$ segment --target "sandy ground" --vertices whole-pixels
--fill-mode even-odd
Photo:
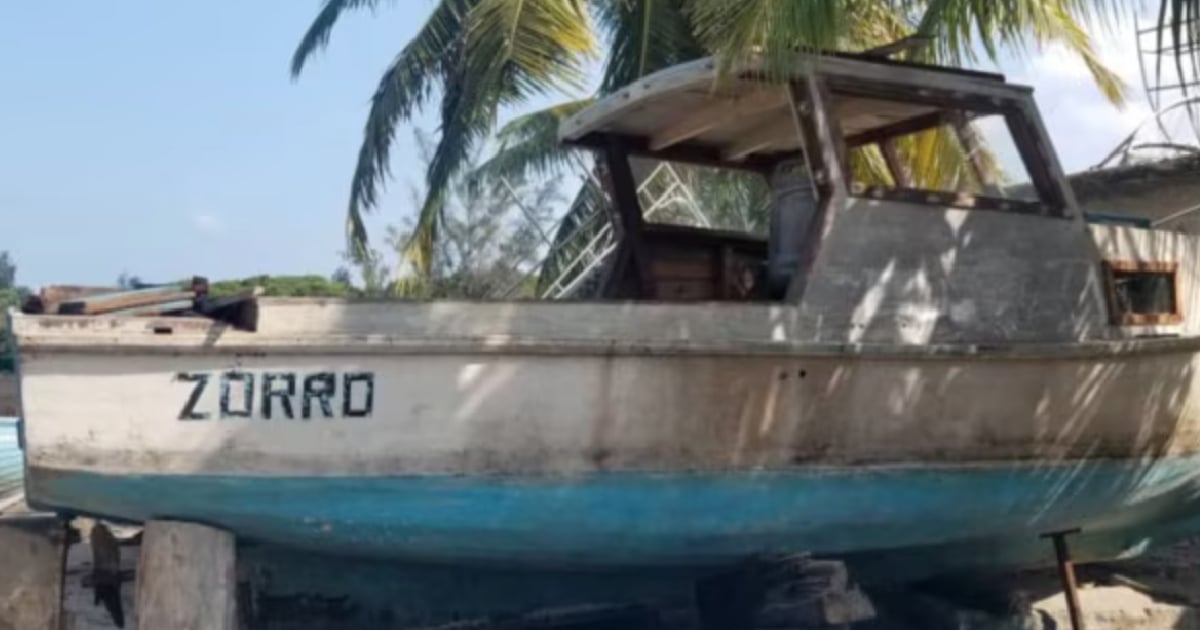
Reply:
[[[73,545],[68,554],[67,569],[64,584],[63,606],[64,614],[64,630],[107,630],[116,628],[109,613],[104,606],[93,601],[93,592],[90,586],[90,575],[92,562],[90,545],[85,544]],[[121,594],[126,620],[125,629],[137,628],[134,610],[134,586],[132,580],[122,584]],[[136,549],[123,550],[121,567],[132,571],[137,567]]]
[[[1082,567],[1079,573],[1081,586],[1080,597],[1088,630],[1200,630],[1200,542],[1188,542],[1147,559],[1098,567]],[[939,622],[907,618],[903,621],[890,618],[886,608],[880,608],[881,618],[864,626],[869,630],[923,630],[928,627],[991,630],[1011,629],[1046,630],[1071,628],[1064,597],[1058,591],[1057,577],[1050,571],[997,578],[994,588],[1005,592],[1013,601],[1028,604],[1027,614],[990,615],[953,607],[941,602],[935,607],[914,598],[913,604],[927,609],[946,608],[931,613]],[[64,597],[64,630],[109,630],[116,628],[104,606],[94,603],[90,586],[91,552],[86,542],[73,546],[69,554]],[[123,583],[122,594],[127,629],[136,627],[133,610],[133,582]],[[130,570],[136,569],[136,547],[122,548],[122,568]]]

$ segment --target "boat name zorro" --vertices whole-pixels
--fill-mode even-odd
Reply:
[[[216,416],[223,419],[248,418],[265,419],[359,418],[371,416],[374,399],[374,374],[370,372],[316,372],[304,374],[284,371],[259,373],[235,370],[218,373],[198,372],[179,372],[174,380],[191,384],[192,388],[177,417],[183,421],[207,420],[215,416],[211,406],[216,403]],[[209,386],[213,381],[217,382],[215,401]]]

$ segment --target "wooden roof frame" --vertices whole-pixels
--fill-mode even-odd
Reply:
[[[798,54],[791,85],[812,89],[808,79],[815,78],[831,93],[853,95],[1003,115],[1041,203],[1027,204],[1020,210],[1046,216],[1068,217],[1073,214],[1074,199],[1032,99],[1032,88],[1007,83],[1000,75],[841,55]],[[753,61],[722,75],[714,58],[707,58],[674,66],[649,75],[564,120],[559,131],[561,141],[569,145],[605,150],[617,139],[625,155],[669,161],[766,173],[781,160],[795,156],[793,151],[755,152],[755,137],[742,138],[741,146],[723,147],[690,141],[725,117],[751,116],[777,106],[795,106],[795,90],[779,89],[776,96],[765,80],[763,90],[716,102],[713,106],[687,115],[646,136],[613,133],[605,129],[648,102],[700,86],[719,86],[723,76],[750,78],[763,76],[761,64]],[[885,132],[884,128],[847,137],[843,149],[874,141],[873,134]],[[967,207],[987,208],[989,204],[967,203]],[[917,122],[935,124],[940,121],[931,119]]]
[[[844,205],[852,197],[1039,215],[1080,221],[1073,196],[1052,147],[1028,87],[1008,84],[1002,76],[834,56],[798,55],[795,74],[783,81],[757,81],[744,93],[696,109],[694,93],[687,96],[689,105],[658,115],[671,118],[655,129],[655,118],[641,118],[639,127],[629,123],[653,101],[658,109],[670,95],[695,92],[697,87],[718,87],[722,77],[714,60],[704,59],[668,68],[644,78],[564,120],[558,132],[562,143],[594,149],[601,153],[597,164],[613,202],[607,209],[619,246],[603,282],[603,294],[608,298],[651,299],[657,295],[647,231],[629,158],[638,157],[769,174],[780,162],[802,154],[817,196],[813,222],[797,249],[803,254],[797,271],[766,281],[769,298],[797,302],[806,290],[825,225],[833,209]],[[961,132],[966,120],[965,111],[1003,116],[1041,202],[943,193],[899,186],[894,189],[861,191],[852,186],[847,152],[854,147],[877,143],[900,185],[906,182],[893,152],[889,160],[889,139],[941,125],[950,125]],[[934,110],[846,136],[835,109],[835,96],[841,95],[932,106]],[[786,116],[764,117],[762,125],[739,131],[737,136],[715,134],[726,146],[693,141],[730,117],[745,118],[768,112],[775,116],[774,107],[787,108]],[[762,68],[751,63],[732,72],[738,80],[763,76]],[[769,141],[774,132],[793,132],[794,144]]]
[[[1005,83],[1002,76],[998,75],[899,63],[887,60],[853,58],[845,56],[798,54],[792,80],[802,82],[807,75],[822,76],[834,92],[849,93],[864,92],[884,99],[889,89],[904,100],[922,97],[937,99],[937,104],[946,105],[943,96],[963,105],[997,107],[1003,104],[1016,104],[1028,98],[1032,90],[1027,87]],[[706,58],[670,67],[642,78],[564,120],[560,126],[559,139],[566,144],[598,146],[604,143],[588,136],[595,134],[604,135],[604,128],[649,102],[688,88],[715,88],[730,77],[751,78],[764,76],[761,62],[748,63],[722,74],[714,58]],[[686,142],[713,121],[730,116],[753,116],[764,108],[786,105],[786,88],[778,84],[773,102],[770,97],[771,87],[765,87],[760,94],[749,94],[732,101],[722,101],[702,112],[686,115],[639,144],[645,148],[638,152],[652,158],[672,147],[674,154],[695,154],[713,156],[712,148]],[[722,160],[729,168],[740,168],[736,161]]]

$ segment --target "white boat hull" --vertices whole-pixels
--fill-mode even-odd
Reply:
[[[377,335],[355,335],[386,307],[307,306],[303,325],[268,319],[260,334],[236,333],[195,321],[18,318],[30,499],[48,506],[133,519],[170,516],[226,524],[245,536],[293,544],[440,560],[586,564],[721,563],[756,553],[794,551],[842,554],[1021,540],[1011,559],[1029,558],[1041,532],[1079,527],[1104,538],[1095,555],[1128,553],[1137,537],[1190,519],[1199,476],[1194,389],[1197,341],[1150,340],[980,348],[968,346],[898,347],[835,346],[789,341],[784,308],[736,307],[718,319],[708,307],[641,307],[582,305],[391,305],[394,320],[426,328],[420,337],[398,325]],[[526,330],[549,310],[577,316],[574,329]],[[340,310],[347,323],[338,334],[313,332],[330,310]],[[653,327],[663,321],[658,334],[618,337],[613,328]]]

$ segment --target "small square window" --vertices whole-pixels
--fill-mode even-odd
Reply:
[[[1105,261],[1104,268],[1112,324],[1126,326],[1179,324],[1182,318],[1177,292],[1177,264],[1167,262]]]

